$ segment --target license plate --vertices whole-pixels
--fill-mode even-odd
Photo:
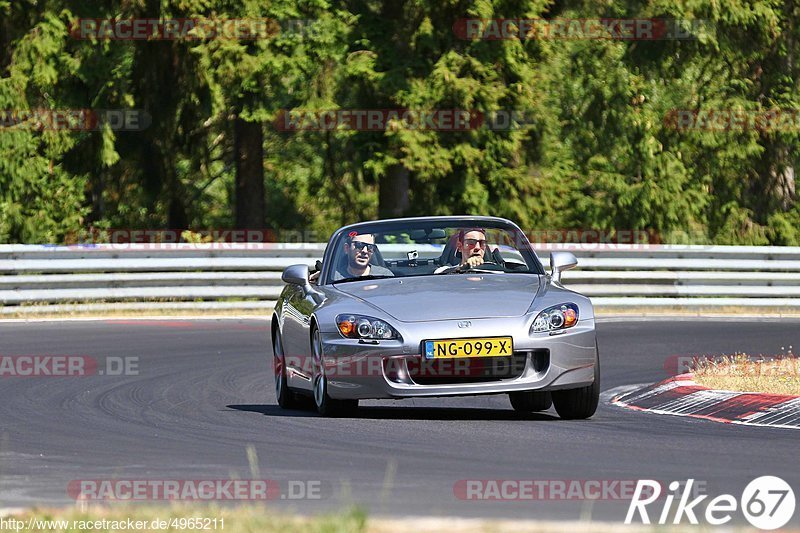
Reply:
[[[513,337],[494,337],[492,338],[448,339],[424,341],[424,353],[426,359],[447,358],[492,357],[501,356],[511,356],[513,352]]]

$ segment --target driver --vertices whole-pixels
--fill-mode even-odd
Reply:
[[[438,273],[449,272],[474,268],[483,264],[486,262],[491,262],[491,253],[488,261],[485,260],[487,247],[486,234],[485,230],[478,228],[460,230],[458,234],[458,240],[456,246],[457,251],[460,252],[461,259],[459,265],[451,266],[443,266],[436,269],[434,273]]]
[[[486,250],[486,235],[484,230],[478,229],[475,229],[465,232],[461,230],[457,247],[461,254],[461,262],[460,266],[475,267],[485,263],[484,258]]]
[[[394,276],[392,271],[384,267],[369,263],[377,249],[373,234],[358,234],[352,231],[346,238],[343,246],[346,257],[346,263],[335,270],[333,277],[333,281],[349,278],[374,275],[375,276]]]

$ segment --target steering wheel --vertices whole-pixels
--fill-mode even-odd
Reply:
[[[469,267],[464,270],[466,272],[505,272],[505,268],[501,265],[492,261],[488,261],[473,267]]]
[[[503,266],[494,262],[488,261],[474,267],[467,264],[463,265],[457,265],[443,272],[448,274],[455,273],[482,272],[486,273],[505,272],[505,270]]]

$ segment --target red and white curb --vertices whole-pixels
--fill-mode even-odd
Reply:
[[[692,374],[682,374],[652,385],[611,396],[611,404],[626,408],[653,413],[698,418],[726,423],[794,429],[800,429],[800,396],[738,392],[708,389],[695,383]]]

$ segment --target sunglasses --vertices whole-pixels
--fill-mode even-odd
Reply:
[[[356,251],[360,252],[366,248],[367,253],[373,253],[377,250],[377,246],[375,244],[358,241],[351,242],[352,246],[356,249]]]
[[[467,247],[472,248],[476,246],[477,245],[483,248],[486,246],[486,240],[484,239],[480,239],[466,238],[465,240],[464,238],[464,243]]]

